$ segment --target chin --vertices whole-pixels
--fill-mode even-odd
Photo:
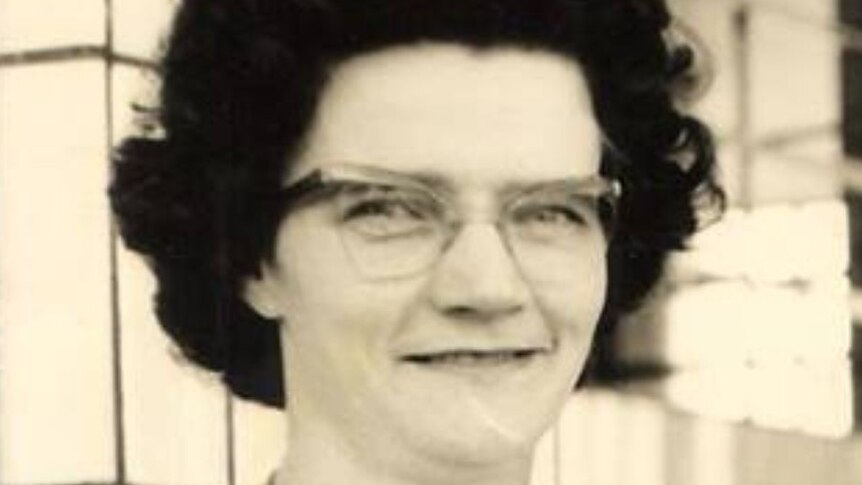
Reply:
[[[463,401],[444,408],[431,404],[402,420],[402,428],[406,433],[405,445],[410,441],[422,455],[433,457],[439,462],[481,467],[505,463],[530,462],[539,439],[557,420],[565,398],[561,393],[544,390],[554,398],[538,401],[521,394],[508,396],[502,402],[492,403],[474,401],[472,405]]]
[[[471,466],[478,467],[495,466],[505,463],[531,460],[537,443],[542,433],[537,436],[522,436],[514,439],[486,430],[459,430],[458,435],[442,437],[436,436],[425,436],[422,445],[428,456],[435,456],[439,461],[462,466]]]
[[[509,363],[501,370],[489,365],[478,369],[463,369],[469,364],[443,363],[427,365],[401,365],[396,377],[386,381],[395,383],[388,389],[386,403],[380,403],[378,418],[391,425],[388,436],[381,438],[419,456],[428,457],[437,462],[479,467],[509,463],[530,463],[538,441],[557,420],[564,405],[571,395],[575,378],[581,368],[581,360],[569,357],[580,354],[566,347],[522,367]]]

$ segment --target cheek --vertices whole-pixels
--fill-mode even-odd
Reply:
[[[386,291],[370,291],[362,284],[351,287],[338,283],[339,288],[327,288],[322,285],[314,289],[306,288],[302,299],[296,303],[296,317],[285,328],[286,352],[285,356],[287,387],[295,392],[292,396],[301,396],[307,403],[332,416],[351,417],[375,414],[380,400],[391,387],[394,369],[389,350],[393,339],[405,318],[407,296],[396,290]]]
[[[336,366],[344,372],[359,373],[376,363],[372,360],[384,354],[388,341],[409,313],[419,289],[419,284],[400,283],[391,285],[367,281],[358,273],[344,250],[338,234],[298,217],[279,234],[278,253],[282,279],[281,288],[286,305],[286,335],[295,351],[294,358],[315,363],[317,367]]]
[[[565,287],[556,287],[544,289],[536,292],[536,299],[537,305],[547,320],[561,332],[572,334],[580,340],[588,341],[595,328],[605,301],[607,275],[604,257],[598,257],[592,258],[583,265],[582,276],[574,283]]]

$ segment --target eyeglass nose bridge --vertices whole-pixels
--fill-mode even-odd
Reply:
[[[465,217],[455,218],[445,221],[445,227],[446,233],[444,243],[441,251],[441,255],[445,253],[464,232],[467,227],[472,226],[492,226],[503,244],[511,254],[511,245],[505,233],[505,229],[503,226],[503,218],[499,215],[491,215],[491,213],[482,214]]]

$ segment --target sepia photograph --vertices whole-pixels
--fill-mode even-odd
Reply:
[[[86,0],[0,0],[0,485],[862,485],[862,0]]]

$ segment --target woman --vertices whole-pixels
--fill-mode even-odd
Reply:
[[[655,282],[668,251],[679,248],[697,226],[696,204],[721,205],[721,193],[712,180],[713,152],[707,130],[675,105],[691,86],[692,50],[669,44],[670,16],[661,0],[364,0],[186,0],[181,6],[165,54],[159,121],[165,132],[161,140],[130,138],[120,147],[111,197],[126,244],[147,257],[158,279],[156,308],[161,324],[194,362],[218,371],[235,394],[288,410],[290,451],[273,480],[273,484],[360,483],[524,484],[528,481],[534,443],[554,419],[584,368],[595,332],[635,307]]]

